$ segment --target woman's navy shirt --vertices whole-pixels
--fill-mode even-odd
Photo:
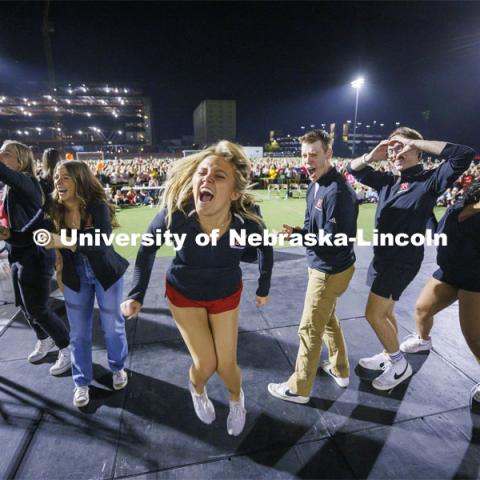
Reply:
[[[109,288],[121,278],[129,266],[129,262],[118,254],[114,249],[112,245],[107,245],[103,239],[99,245],[86,246],[78,246],[75,252],[65,248],[59,249],[62,255],[63,261],[62,279],[64,284],[71,289],[78,292],[80,289],[80,278],[75,267],[75,256],[82,254],[87,258],[96,277],[105,291]],[[112,232],[111,217],[108,205],[104,202],[99,202],[88,205],[86,210],[91,219],[91,224],[88,229],[84,226],[78,231],[79,235],[82,233],[89,233],[94,234],[96,230],[109,236]]]
[[[231,295],[240,288],[242,276],[240,263],[245,247],[238,245],[230,245],[229,229],[222,237],[218,238],[216,246],[209,245],[202,247],[196,244],[196,236],[203,232],[198,222],[195,209],[187,215],[180,211],[176,211],[172,216],[170,228],[166,224],[166,209],[157,214],[148,228],[147,233],[154,235],[168,230],[172,233],[181,234],[186,234],[186,239],[182,249],[178,250],[167,271],[167,281],[179,292],[186,297],[195,300],[211,301],[227,297]],[[143,303],[159,244],[150,246],[141,246],[137,254],[131,290],[128,297]],[[260,274],[256,294],[263,297],[268,295],[273,265],[273,248],[268,246],[262,246],[257,248]],[[262,233],[264,228],[255,222],[246,219],[235,213],[230,229],[239,232],[244,229],[247,235],[254,233]]]
[[[437,249],[437,263],[441,270],[447,273],[451,276],[461,278],[465,280],[472,281],[478,285],[480,282],[480,213],[476,213],[460,223],[457,217],[464,207],[463,200],[448,208],[440,222],[437,232],[446,234],[448,238],[447,245],[440,245]]]

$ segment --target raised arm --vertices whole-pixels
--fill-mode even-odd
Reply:
[[[452,186],[455,182],[469,167],[475,155],[475,151],[468,146],[452,144],[443,142],[425,142],[427,143],[438,144],[436,151],[442,147],[439,153],[429,152],[446,159],[436,170],[432,176],[428,184],[428,188],[437,196],[439,196]]]
[[[17,190],[25,197],[26,197],[32,201],[37,201],[40,207],[42,203],[42,194],[40,186],[35,178],[25,173],[15,171],[4,164],[0,161],[0,181],[12,188]]]
[[[387,151],[389,140],[383,140],[369,153],[355,159],[347,166],[347,171],[355,177],[357,181],[378,191],[386,185],[395,183],[395,181],[392,175],[375,170],[369,166],[370,164],[381,161],[385,161],[388,159],[387,155]]]

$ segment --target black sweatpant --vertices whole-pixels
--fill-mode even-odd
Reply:
[[[66,326],[61,318],[48,308],[47,304],[51,289],[50,284],[54,270],[55,258],[52,252],[37,251],[33,254],[11,263],[11,269],[16,305],[20,307],[39,340],[43,340],[50,336],[59,349],[69,346],[69,334]]]

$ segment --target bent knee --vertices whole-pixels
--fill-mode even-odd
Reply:
[[[427,303],[421,301],[417,301],[415,305],[415,313],[417,317],[427,317],[432,316],[432,310],[431,306]]]
[[[202,377],[207,378],[214,374],[217,369],[217,365],[216,360],[212,359],[210,360],[201,360],[195,363],[194,367],[198,374]]]
[[[229,360],[231,361],[226,361],[218,362],[216,371],[217,371],[220,376],[227,375],[233,372],[239,368],[237,363],[236,360]]]

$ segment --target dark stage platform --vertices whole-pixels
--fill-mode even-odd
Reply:
[[[469,391],[480,378],[480,370],[461,336],[456,303],[437,317],[433,333],[434,349],[429,355],[409,356],[416,372],[407,384],[385,394],[374,390],[356,367],[360,358],[382,350],[363,315],[368,290],[365,284],[366,268],[371,256],[370,249],[358,249],[357,269],[349,289],[340,300],[337,310],[346,336],[352,370],[350,388],[339,389],[330,377],[319,371],[312,399],[307,406],[285,403],[268,395],[267,383],[285,381],[292,370],[298,345],[296,331],[302,308],[306,282],[306,263],[302,249],[277,250],[270,304],[262,310],[255,308],[256,265],[245,265],[238,358],[242,369],[248,414],[246,428],[239,438],[228,437],[225,425],[228,408],[227,394],[216,376],[208,388],[217,411],[217,419],[210,427],[201,423],[194,414],[187,386],[189,357],[163,299],[164,271],[169,258],[158,258],[140,319],[128,323],[130,353],[128,362],[129,386],[122,392],[113,392],[101,333],[95,331],[95,383],[90,406],[82,412],[72,406],[73,383],[69,374],[57,379],[47,373],[57,354],[51,353],[41,365],[30,365],[26,359],[36,340],[20,314],[8,323],[16,310],[2,306],[0,326],[0,477],[25,479],[164,478],[478,478],[480,474],[480,414],[470,413]],[[413,308],[417,294],[435,267],[433,250],[428,251],[420,274],[401,299],[397,311],[402,337],[414,329]]]

